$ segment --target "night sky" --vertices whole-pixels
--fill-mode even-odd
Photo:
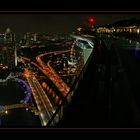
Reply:
[[[78,27],[84,25],[89,17],[92,16],[95,18],[95,22],[94,25],[102,25],[112,23],[119,20],[135,18],[138,19],[140,19],[140,13],[132,13],[128,14],[122,13],[114,13],[116,14],[109,12],[111,13],[104,13],[106,14],[100,13],[91,13],[93,14],[87,13],[43,13],[20,13],[4,14],[0,13],[0,31],[1,33],[5,32],[6,28],[9,27],[10,27],[13,32],[18,33],[35,32],[62,33],[70,33],[76,29]]]

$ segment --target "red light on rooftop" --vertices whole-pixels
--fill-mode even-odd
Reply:
[[[88,19],[89,23],[94,23],[95,21],[96,20],[92,17],[91,17]]]

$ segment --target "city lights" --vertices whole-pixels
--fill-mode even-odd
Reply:
[[[83,54],[81,49],[83,49],[81,45],[77,48],[76,47],[76,41],[85,41],[81,44],[84,45],[84,51],[86,51],[86,47],[90,47],[90,49],[93,49],[94,43],[87,37],[89,36],[84,36],[80,37],[76,36],[76,38],[72,35],[61,37],[60,36],[59,40],[57,35],[52,37],[47,35],[45,37],[43,34],[39,35],[36,33],[32,33],[34,34],[28,32],[23,35],[23,39],[19,42],[19,46],[16,44],[17,51],[14,47],[12,47],[8,50],[6,46],[4,46],[4,52],[2,52],[2,56],[9,52],[10,49],[15,51],[11,51],[11,56],[16,56],[10,60],[16,64],[11,68],[9,63],[5,64],[5,60],[9,59],[7,54],[2,62],[1,60],[0,66],[3,70],[7,69],[11,71],[14,69],[14,71],[10,72],[9,76],[5,79],[0,79],[0,83],[7,83],[8,80],[11,79],[23,90],[24,98],[20,99],[19,104],[14,104],[3,106],[1,113],[8,114],[8,110],[13,110],[17,108],[25,108],[26,113],[33,113],[34,115],[38,115],[40,121],[40,125],[46,126],[51,119],[56,110],[62,102],[69,102],[68,98],[66,98],[67,94],[69,94],[69,98],[74,91],[69,93],[70,87],[73,83],[76,76],[78,72],[80,72],[85,62]],[[2,39],[7,43],[12,43],[16,43],[7,36],[12,33],[9,27],[6,31],[6,36]],[[51,124],[54,125],[59,121],[59,115],[62,116],[62,114],[57,115]],[[54,46],[58,46],[56,51],[54,47],[49,47],[50,50],[48,50],[49,43],[51,44],[53,40]],[[42,45],[37,44],[41,37]],[[33,59],[31,54],[33,50],[37,53],[33,53],[34,57]],[[65,46],[65,45],[69,46],[67,50]],[[62,44],[65,40],[66,44]],[[86,55],[86,59],[90,54]],[[45,48],[44,50],[41,48]],[[61,47],[64,46],[64,48]]]
[[[95,13],[94,18],[91,14],[84,16],[84,14],[75,26],[74,25],[74,18],[70,21],[74,28],[71,32],[61,34],[55,30],[55,25],[53,25],[53,33],[44,30],[49,27],[45,24],[45,29],[40,24],[40,31],[32,30],[19,33],[15,30],[8,27],[4,31],[4,33],[0,33],[0,110],[1,120],[0,124],[2,128],[4,126],[17,125],[47,127],[63,126],[63,121],[67,120],[66,117],[77,120],[73,124],[75,125],[78,121],[83,123],[87,121],[89,126],[91,121],[96,122],[97,119],[101,120],[100,114],[105,112],[103,106],[106,105],[105,109],[108,109],[108,102],[105,101],[111,98],[112,100],[109,104],[112,108],[114,115],[114,119],[119,114],[116,110],[126,111],[121,108],[122,105],[127,106],[122,103],[127,99],[127,93],[132,91],[128,89],[124,92],[126,88],[133,84],[136,87],[132,82],[137,78],[139,82],[139,68],[138,66],[140,58],[140,22],[134,23],[123,20],[122,22],[111,23],[109,24],[107,19],[105,24],[96,22],[100,21],[104,22],[104,20],[100,18]],[[66,114],[68,105],[70,106],[70,111],[75,112]],[[90,112],[97,115],[96,119],[92,119],[94,115],[90,115]],[[118,101],[122,95],[122,97],[118,110]],[[97,114],[102,106],[103,108],[103,112]],[[67,19],[60,19],[62,24],[61,25],[63,28],[63,22]],[[126,80],[128,78],[130,83],[127,84]],[[98,125],[98,121],[97,124],[93,123],[93,127]],[[47,22],[52,18],[46,18]],[[120,93],[122,88],[124,95]],[[92,112],[93,105],[95,108]],[[131,110],[128,108],[127,113]],[[99,108],[97,104],[101,104]],[[70,119],[66,122],[70,123]],[[35,26],[35,22],[32,26]],[[74,114],[74,117],[70,116]],[[116,108],[115,112],[113,109]],[[124,121],[126,118],[125,114]],[[133,105],[134,100],[132,102]]]

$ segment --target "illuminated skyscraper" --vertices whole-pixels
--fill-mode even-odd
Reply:
[[[15,40],[15,35],[11,30],[10,28],[7,28],[5,34],[5,41],[8,43],[16,41]]]
[[[36,42],[37,40],[37,34],[34,34],[33,40]]]
[[[14,69],[17,64],[17,56],[16,51],[17,53],[15,45],[15,34],[11,32],[11,29],[9,28],[7,28],[5,33],[4,40],[4,44],[2,44],[0,51],[0,55],[1,53],[0,57],[1,57],[0,63],[7,67],[11,70]]]
[[[24,39],[26,43],[26,45],[29,45],[31,42],[31,34],[32,33],[28,32],[24,35]]]

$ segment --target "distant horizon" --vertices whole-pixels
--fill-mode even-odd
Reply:
[[[111,24],[120,20],[134,19],[140,20],[140,14],[136,13],[127,14],[123,13],[107,13],[109,14],[105,13],[106,14],[101,13],[97,14],[98,13],[83,13],[85,14],[78,13],[80,14],[74,13],[61,13],[56,14],[44,13],[30,14],[32,13],[26,14],[28,13],[24,14],[1,14],[0,12],[0,22],[1,20],[0,27],[0,32],[2,33],[6,32],[5,31],[8,27],[12,29],[11,30],[17,34],[23,34],[27,32],[35,33],[38,32],[46,32],[54,34],[57,33],[64,34],[71,33],[77,29],[77,28],[87,24],[88,20],[88,18],[92,16],[95,18],[95,23],[92,25],[97,26],[102,26],[106,24]]]

